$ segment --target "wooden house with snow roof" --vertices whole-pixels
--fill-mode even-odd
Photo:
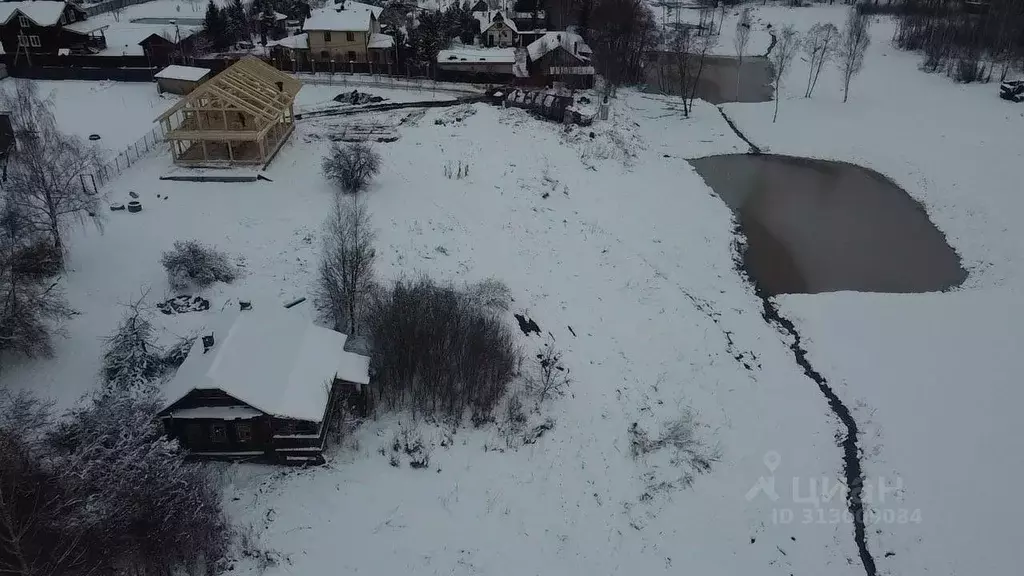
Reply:
[[[323,463],[322,454],[331,423],[343,406],[362,414],[368,409],[369,357],[345,351],[346,335],[314,325],[297,312],[277,307],[263,308],[257,307],[223,313],[197,338],[184,362],[163,390],[166,403],[158,415],[168,436],[177,440],[195,456],[219,459],[244,459],[292,464]]]

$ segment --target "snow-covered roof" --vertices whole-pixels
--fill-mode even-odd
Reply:
[[[291,49],[309,49],[308,38],[308,33],[302,33],[296,35],[283,38],[279,40],[268,42],[268,46],[279,46]]]
[[[572,54],[583,60],[588,60],[593,51],[590,48],[584,41],[580,35],[571,32],[561,31],[548,32],[527,46],[528,55],[532,61],[536,61],[560,46],[566,50],[569,54]]]
[[[196,81],[200,80],[209,74],[211,70],[204,68],[176,65],[170,65],[153,76],[157,78],[191,81]]]
[[[512,19],[507,17],[499,11],[498,11],[488,23],[481,23],[481,33],[485,32],[496,24],[500,23],[506,25],[512,32],[519,33],[515,23]],[[498,16],[502,16],[499,19]]]
[[[57,24],[66,5],[64,1],[38,0],[34,1],[6,2],[0,2],[0,22],[6,24],[19,12],[40,26],[51,26]]]
[[[168,415],[173,418],[186,419],[208,419],[233,420],[254,418],[264,413],[251,407],[241,406],[211,406],[209,407],[199,407],[179,409],[171,411]]]
[[[454,63],[504,63],[511,64],[516,61],[515,48],[497,48],[485,49],[469,47],[463,47],[456,49],[442,50],[438,52],[437,62],[441,63],[445,63],[449,62]]]
[[[371,14],[375,17],[380,13],[375,11],[376,7],[348,1],[343,8],[339,5],[330,5],[324,8],[312,11],[311,16],[304,21],[303,31],[368,31],[370,27],[370,18]]]
[[[163,390],[168,407],[195,389],[217,389],[262,412],[281,417],[320,422],[325,412],[329,396],[329,388],[335,377],[361,384],[368,384],[369,359],[343,350],[346,339],[344,334],[313,325],[296,312],[270,305],[249,310],[227,312],[216,318],[201,334],[214,336],[214,346],[204,353],[203,339],[198,337],[185,361]]]
[[[381,33],[371,33],[369,39],[367,46],[368,49],[386,49],[394,47],[395,43],[393,36]]]

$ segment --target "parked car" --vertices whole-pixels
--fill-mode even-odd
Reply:
[[[1000,97],[1005,100],[1009,100],[1015,102],[1020,102],[1024,101],[1024,80],[1019,80],[1017,81],[1010,81],[1001,83],[1000,88]]]

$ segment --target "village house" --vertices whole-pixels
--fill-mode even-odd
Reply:
[[[0,2],[0,42],[5,53],[15,54],[15,61],[30,60],[32,54],[76,54],[95,53],[106,48],[106,41],[101,31],[98,35],[65,28],[66,25],[85,20],[87,16],[84,10],[71,2],[43,0],[34,1]]]
[[[548,85],[558,81],[569,87],[578,88],[593,87],[595,70],[591,62],[592,51],[579,34],[563,31],[546,33],[538,39],[528,45],[526,49],[528,58],[529,83],[535,85]]]
[[[309,33],[301,33],[268,42],[267,47],[270,51],[271,57],[280,69],[294,68],[295,69],[304,68],[309,60]]]
[[[344,406],[363,414],[368,410],[369,357],[344,351],[346,335],[313,325],[297,312],[279,307],[250,306],[246,309],[223,313],[203,331],[192,347],[185,361],[164,388],[165,405],[157,415],[169,437],[176,439],[195,456],[220,459],[248,459],[292,464],[321,463],[329,428]]]
[[[358,63],[367,63],[386,64],[394,61],[394,40],[392,36],[381,33],[378,19],[383,9],[375,6],[342,0],[336,0],[336,3],[315,11],[305,20],[302,29],[308,36],[308,48],[311,58],[317,62]]]
[[[161,123],[175,163],[183,166],[206,167],[221,167],[245,165],[267,165],[294,130],[294,101],[302,82],[249,55],[219,74],[203,83],[156,119]]]
[[[500,11],[493,11],[489,12],[475,14],[481,21],[481,44],[490,47],[508,47],[517,46],[519,41],[519,32],[514,22],[508,18]]]

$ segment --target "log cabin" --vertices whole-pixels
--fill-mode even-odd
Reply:
[[[311,324],[297,312],[275,307],[267,309],[253,308],[222,313],[197,338],[183,364],[164,388],[165,406],[156,416],[162,421],[165,433],[198,458],[262,461],[286,464],[323,464],[323,452],[331,422],[345,408],[364,415],[368,409],[369,358],[344,350],[347,335]]]

